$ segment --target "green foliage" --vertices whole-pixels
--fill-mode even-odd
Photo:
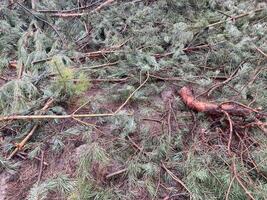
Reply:
[[[24,79],[13,80],[7,83],[1,87],[0,92],[0,112],[3,114],[11,114],[25,112],[27,111],[34,106],[36,102],[35,101],[39,95],[37,89],[26,76]]]
[[[16,173],[17,168],[19,167],[19,163],[14,163],[11,161],[7,160],[1,156],[0,157],[0,173],[4,172],[2,171],[8,171],[6,172],[13,174],[11,173]]]
[[[12,8],[8,8],[5,1],[0,7],[0,69],[3,77],[11,75],[11,80],[1,82],[0,97],[0,115],[27,114],[36,114],[50,96],[55,99],[54,106],[41,114],[58,115],[67,115],[82,102],[90,102],[77,112],[104,113],[114,112],[144,80],[144,74],[148,72],[152,75],[144,86],[136,92],[127,104],[116,116],[90,119],[82,119],[89,123],[96,123],[95,127],[74,126],[68,121],[55,120],[40,122],[40,127],[24,150],[33,161],[40,153],[44,146],[48,144],[47,151],[57,157],[76,140],[82,140],[84,150],[77,156],[76,171],[68,178],[70,174],[47,179],[39,184],[34,184],[28,193],[28,199],[48,199],[52,193],[69,200],[101,199],[188,199],[187,191],[168,173],[162,167],[162,163],[167,163],[168,169],[185,184],[192,194],[192,199],[198,200],[223,199],[229,189],[229,199],[246,199],[247,195],[236,179],[230,184],[233,177],[232,164],[236,162],[238,174],[250,193],[257,199],[266,199],[266,143],[266,136],[254,128],[248,129],[244,135],[253,137],[253,144],[247,145],[248,139],[240,141],[234,136],[235,147],[245,143],[251,154],[230,160],[227,150],[228,133],[225,129],[227,125],[224,118],[209,118],[203,114],[191,113],[179,98],[176,91],[182,86],[189,85],[199,94],[218,83],[226,80],[232,73],[236,72],[231,80],[217,89],[209,96],[210,100],[223,101],[234,100],[256,108],[260,107],[266,112],[267,95],[266,86],[267,78],[265,57],[257,51],[256,47],[267,53],[266,39],[267,35],[266,22],[266,9],[256,13],[252,12],[242,18],[230,20],[229,16],[233,16],[253,10],[265,2],[258,2],[231,0],[197,0],[117,1],[96,12],[89,12],[105,1],[81,1],[71,0],[65,1],[44,0],[36,2],[36,10],[30,13],[18,4]],[[14,143],[25,136],[36,121],[19,121],[1,125],[1,149],[5,154],[12,149]],[[37,10],[63,10],[72,9],[93,3],[84,16],[67,18],[51,17],[52,13],[42,13]],[[94,58],[88,57],[86,53],[122,45],[114,51]],[[0,169],[14,172],[17,166],[0,156]],[[17,60],[17,73],[23,66],[23,73],[21,79],[8,68],[9,61]],[[123,169],[122,173],[107,178],[107,175]],[[174,78],[164,82],[156,76]],[[127,81],[113,82],[112,79],[120,79],[127,77]],[[208,25],[225,19],[223,23],[208,27]],[[164,92],[171,90],[171,95],[167,99]],[[30,8],[30,3],[25,1],[21,5]],[[251,167],[252,160],[258,167]],[[100,79],[91,84],[89,80]],[[101,64],[118,63],[111,66]],[[77,150],[70,148],[72,154]]]
[[[31,189],[27,198],[29,200],[42,200],[47,199],[48,193],[52,191],[56,191],[60,193],[60,194],[64,196],[65,194],[66,196],[73,190],[74,190],[76,183],[65,175],[59,175],[59,176],[53,179],[49,179],[45,181],[38,185],[38,184],[33,185],[33,186]]]
[[[71,60],[64,56],[54,56],[50,62],[50,65],[52,69],[52,73],[55,73],[56,75],[54,82],[51,87],[52,93],[57,94],[60,96],[67,98],[68,97],[72,97],[76,95],[78,95],[84,92],[88,89],[89,84],[90,84],[85,75],[86,74],[80,73],[75,73],[74,69],[70,68],[70,66]]]

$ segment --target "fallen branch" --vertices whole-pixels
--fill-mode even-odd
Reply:
[[[133,91],[119,108],[114,112],[109,113],[93,114],[75,114],[75,112],[71,114],[67,115],[22,115],[4,116],[0,116],[0,121],[13,120],[20,120],[39,119],[71,119],[97,117],[104,117],[113,116],[117,114],[130,100],[133,96],[139,89],[143,87],[148,80],[150,76],[148,72],[147,75],[147,76],[143,83],[142,83]],[[33,134],[32,132],[31,134]]]
[[[180,89],[179,94],[180,95],[182,100],[189,108],[199,112],[204,112],[215,115],[226,113],[236,116],[242,116],[244,117],[256,112],[258,113],[258,111],[254,109],[250,108],[246,106],[240,106],[243,105],[238,103],[232,102],[226,102],[219,104],[206,102],[197,100],[194,96],[192,90],[187,87],[184,87]]]
[[[130,38],[117,45],[112,46],[107,48],[102,49],[97,51],[84,53],[82,56],[76,57],[70,57],[71,60],[86,58],[87,57],[91,59],[103,57],[107,54],[116,53],[125,53],[126,51],[119,50],[122,46],[126,44],[131,38]],[[53,57],[49,57],[44,59],[33,61],[32,63],[33,65],[36,64],[49,61],[52,60]],[[117,63],[112,63],[112,65],[115,64]],[[101,67],[100,65],[99,67]]]
[[[30,10],[26,7],[17,1],[16,3],[22,8],[29,13],[35,18],[43,22],[49,26],[53,29],[60,39],[62,44],[64,44],[64,42],[63,38],[62,38],[60,33],[58,31],[52,24],[40,17],[36,15]]]
[[[16,144],[16,146],[15,150],[11,153],[7,159],[9,160],[20,150],[24,147],[27,142],[31,137],[34,133],[38,127],[39,125],[37,124],[35,125],[34,125],[30,132],[28,134],[20,143]],[[54,101],[53,99],[49,99],[46,103],[44,107],[41,110],[41,112],[47,110],[47,109]]]

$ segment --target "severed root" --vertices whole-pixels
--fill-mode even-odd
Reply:
[[[220,115],[225,113],[225,112],[231,115],[236,116],[240,116],[244,117],[247,116],[252,113],[258,112],[258,111],[241,104],[234,102],[227,102],[219,104],[206,102],[202,101],[196,100],[193,94],[192,90],[185,86],[179,90],[179,95],[180,95],[183,102],[191,109],[199,112],[203,112],[214,115]]]

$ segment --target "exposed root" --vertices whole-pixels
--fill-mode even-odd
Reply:
[[[184,87],[180,89],[179,94],[181,96],[182,100],[189,108],[199,112],[203,112],[208,113],[214,115],[221,115],[225,113],[225,112],[229,114],[230,115],[236,116],[240,116],[244,117],[249,115],[255,112],[256,110],[248,108],[249,107],[241,106],[240,104],[232,102],[228,102],[219,104],[215,103],[211,103],[197,100],[194,96],[192,90],[185,86]]]

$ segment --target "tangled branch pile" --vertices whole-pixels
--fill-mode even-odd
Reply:
[[[9,178],[0,178],[6,198],[15,199],[142,199],[267,199],[267,189],[267,126],[266,118],[267,108],[267,25],[266,21],[267,5],[265,1],[211,0],[146,0],[142,1],[102,0],[70,0],[64,1],[48,0],[32,1],[3,1],[0,6],[0,110],[1,114],[0,119],[0,172]]]

